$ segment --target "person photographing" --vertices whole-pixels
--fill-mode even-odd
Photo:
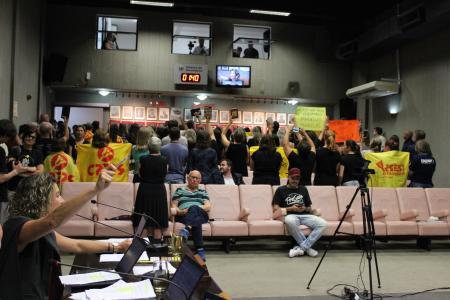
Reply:
[[[59,188],[52,180],[51,176],[45,172],[22,179],[17,188],[16,194],[10,203],[9,211],[10,217],[3,227],[2,247],[0,251],[0,299],[45,299],[57,294],[55,281],[61,273],[60,266],[55,272],[48,261],[60,259],[60,251],[72,253],[124,252],[132,242],[127,240],[117,245],[96,241],[71,239],[58,233],[54,230],[94,197],[109,186],[117,169],[114,165],[110,165],[102,170],[94,188],[82,192],[69,201],[64,201],[60,194]]]

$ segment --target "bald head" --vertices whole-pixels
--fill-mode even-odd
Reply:
[[[194,170],[190,172],[188,176],[188,187],[191,189],[198,189],[198,187],[201,181],[202,177],[200,172],[196,170]]]
[[[41,122],[39,126],[39,133],[41,137],[49,137],[51,134],[53,129],[53,125],[51,123],[47,122]]]

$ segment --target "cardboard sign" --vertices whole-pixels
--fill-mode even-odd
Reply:
[[[296,112],[296,127],[302,128],[306,130],[321,131],[324,125],[324,121],[326,118],[326,107],[306,107],[298,106]]]
[[[328,123],[330,129],[334,131],[336,135],[336,142],[339,143],[344,142],[349,139],[358,142],[361,140],[360,131],[360,120],[330,120]]]

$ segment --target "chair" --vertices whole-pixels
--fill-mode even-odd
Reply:
[[[313,209],[316,215],[321,217],[326,220],[328,225],[326,229],[323,233],[324,236],[332,236],[334,233],[338,225],[341,218],[339,211],[338,203],[336,194],[336,190],[334,186],[306,186],[308,191],[311,199]],[[353,223],[344,220],[339,230],[341,232],[353,234]]]
[[[87,237],[94,236],[94,223],[92,220],[94,216],[94,213],[97,209],[97,205],[87,202],[74,214],[78,214],[84,217],[84,218],[74,215],[65,222],[55,229],[59,233],[66,236],[83,236]],[[74,197],[80,194],[80,192],[86,191],[94,188],[96,183],[92,182],[67,182],[62,185],[61,194],[65,201],[70,201]],[[91,200],[97,200],[97,196],[93,196]]]
[[[210,221],[212,232],[212,236],[216,237],[217,236],[227,237],[236,236],[248,236],[248,227],[246,222],[240,220],[241,208],[239,198],[239,190],[237,185],[207,185],[206,190],[211,200],[212,208],[211,207],[210,217],[214,221]]]
[[[249,212],[248,220],[249,236],[267,236],[284,235],[284,225],[282,221],[276,220],[273,219],[272,204],[272,189],[270,185],[240,185],[239,188],[241,208],[248,208]]]
[[[396,190],[399,202],[399,206],[402,220],[406,220],[417,221],[419,237],[444,236],[449,236],[449,227],[447,222],[439,221],[427,222],[430,216],[426,195],[423,188],[397,188]]]
[[[385,210],[386,214],[384,220],[385,225],[386,223],[386,231],[388,236],[418,236],[418,228],[415,220],[402,220],[401,218],[398,200],[396,190],[395,188],[386,188],[376,187],[369,190],[372,196],[372,205],[374,211],[380,211]]]
[[[425,191],[429,208],[430,208],[430,214],[435,217],[439,218],[440,220],[445,221],[450,225],[450,219],[449,215],[450,205],[450,188],[426,188]]]
[[[209,223],[206,223],[202,225],[202,234],[204,237],[211,236],[211,227]],[[171,184],[170,187],[171,197],[173,196],[175,192],[178,188],[186,186],[186,184]],[[184,228],[184,225],[178,222],[175,225],[175,231],[178,235],[180,229]],[[204,184],[200,184],[198,189],[205,189],[205,185]],[[170,197],[170,201],[169,210],[172,211],[170,210],[171,204],[171,199]],[[173,213],[171,212],[170,217],[174,217]]]
[[[122,208],[122,209],[132,211],[134,206],[134,184],[127,182],[112,182],[110,187],[101,192],[98,196],[98,221],[123,231],[124,232],[96,223],[95,226],[95,236],[104,237],[108,237],[110,236],[115,237],[130,236],[134,232],[131,220],[105,220],[123,215],[132,215],[130,213],[102,205],[102,203]]]
[[[354,230],[353,229],[354,234],[360,235],[364,233],[363,226],[363,222],[361,201],[361,197],[359,191],[358,194],[353,202],[350,213],[350,215],[345,219],[352,222]],[[356,187],[338,186],[336,189],[339,208],[340,214],[342,215],[355,192]],[[379,210],[375,210],[372,206],[372,212],[374,223],[375,235],[380,236],[386,236],[386,224],[384,223],[385,211]]]

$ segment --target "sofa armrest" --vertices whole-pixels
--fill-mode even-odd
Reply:
[[[375,220],[384,219],[387,215],[387,209],[380,209],[382,210],[378,210],[372,213],[374,221]]]
[[[246,222],[248,221],[248,217],[250,214],[250,210],[247,208],[242,208],[240,213],[239,216],[239,220],[242,221]]]
[[[417,216],[419,215],[417,210],[415,209],[411,209],[413,210],[406,211],[401,213],[400,218],[403,221],[409,221],[413,220],[415,221]]]
[[[170,210],[170,215],[172,216],[176,216],[177,214],[177,210],[178,212],[177,208],[171,207]]]
[[[90,208],[91,210],[92,218],[94,221],[98,221],[99,217],[98,219],[98,209],[97,205],[93,204],[92,203]]]
[[[273,212],[272,218],[275,220],[283,221],[284,223],[284,216],[287,215],[287,211],[286,208],[279,208]]]
[[[346,216],[345,221],[351,222],[352,221],[352,217],[356,214],[355,213],[353,209],[349,209],[349,210]],[[340,211],[339,218],[340,219],[342,219],[344,215],[345,211],[341,212]]]
[[[448,217],[449,216],[449,212],[448,209],[443,209],[441,210],[432,212],[431,215],[437,217],[441,219],[444,219]]]

